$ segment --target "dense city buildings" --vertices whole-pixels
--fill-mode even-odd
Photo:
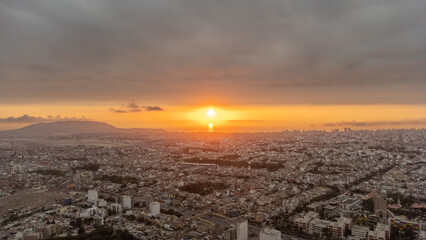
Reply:
[[[286,131],[275,133],[181,133],[163,132],[128,134],[55,135],[32,137],[0,137],[0,187],[1,191],[0,204],[1,223],[0,234],[4,239],[45,239],[86,234],[103,234],[100,230],[124,231],[137,239],[257,239],[266,240],[289,239],[375,239],[379,240],[402,239],[425,239],[426,201],[426,187],[425,130],[382,130],[372,131],[347,129],[343,131]]]

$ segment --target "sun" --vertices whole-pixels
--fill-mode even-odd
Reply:
[[[211,118],[215,117],[216,113],[213,109],[208,109],[208,111],[206,113],[207,116]]]

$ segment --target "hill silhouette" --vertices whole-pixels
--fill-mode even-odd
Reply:
[[[91,134],[125,134],[140,133],[144,133],[165,132],[161,129],[137,128],[127,129],[114,127],[114,126],[104,122],[92,121],[56,121],[58,122],[39,123],[27,126],[19,129],[3,131],[0,131],[0,136],[20,136],[43,135],[68,135]]]

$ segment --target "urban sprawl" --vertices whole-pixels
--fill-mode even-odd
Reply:
[[[142,134],[104,134],[39,136],[35,138],[17,137],[0,137],[0,235],[4,239],[30,240],[37,239],[99,239],[208,239],[238,240],[257,239],[263,240],[294,239],[348,239],[353,240],[426,239],[426,171],[425,144],[426,130],[352,130],[347,128],[339,131],[287,131],[271,133],[176,133],[161,131]]]

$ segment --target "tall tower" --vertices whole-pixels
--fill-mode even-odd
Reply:
[[[149,207],[151,216],[155,217],[160,214],[160,203],[158,202],[151,202]]]
[[[88,190],[88,202],[94,202],[98,200],[98,191],[96,190]]]
[[[378,217],[378,221],[382,223],[387,223],[388,214],[387,209],[387,203],[386,196],[387,192],[386,190],[382,190],[380,195],[379,195],[374,198],[374,214]]]
[[[131,196],[125,195],[123,196],[122,197],[122,203],[123,209],[132,209],[134,204],[133,205],[133,200]]]
[[[248,240],[248,221],[245,219],[241,219],[243,220],[239,220],[236,224],[237,236],[237,240]]]

